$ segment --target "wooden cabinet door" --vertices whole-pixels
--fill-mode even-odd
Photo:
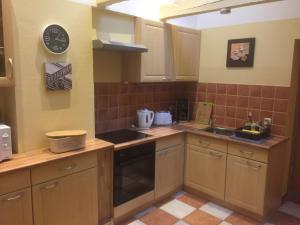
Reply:
[[[82,172],[71,175],[52,181],[43,184],[37,185],[33,187],[33,200],[34,222],[35,225],[98,225],[98,207],[97,184],[97,172],[96,167]]]
[[[3,225],[33,225],[32,209],[31,196],[31,191],[29,188],[21,191],[5,195],[0,196],[0,224]]]
[[[180,27],[172,26],[172,37],[173,49],[175,69],[176,79],[178,81],[198,81],[199,77],[200,53],[200,42],[201,40],[200,31]]]
[[[210,195],[219,199],[224,199],[225,187],[225,181],[226,159],[226,154],[224,153],[211,150],[196,146],[191,145],[187,145],[185,185]]]
[[[183,184],[183,174],[184,152],[184,145],[178,145],[167,149],[156,152],[156,161],[155,196],[156,199],[160,198],[175,190]]]
[[[0,87],[5,87],[12,86],[13,84],[13,54],[12,41],[13,37],[12,32],[12,1],[10,0],[0,0]]]
[[[235,205],[261,215],[263,214],[264,199],[265,193],[266,178],[267,168],[267,164],[262,163],[234,156],[229,155],[227,161],[227,172],[226,191],[225,200]]]
[[[164,23],[146,20],[137,18],[136,25],[136,41],[144,45],[148,48],[148,52],[142,53],[141,58],[141,82],[158,82],[167,81],[171,79],[169,70],[170,66],[171,59],[170,48],[171,41],[170,40],[170,34],[171,32]]]

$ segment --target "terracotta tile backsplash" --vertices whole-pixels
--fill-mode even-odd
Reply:
[[[96,133],[125,128],[136,122],[136,110],[142,108],[148,108],[154,110],[167,110],[169,106],[175,104],[176,99],[181,98],[189,98],[192,113],[191,118],[194,119],[195,113],[195,103],[199,101],[206,101],[214,103],[213,113],[217,120],[217,124],[222,126],[237,127],[243,126],[247,118],[249,112],[252,112],[254,120],[259,121],[266,117],[272,118],[273,122],[272,130],[274,134],[281,135],[286,135],[288,117],[287,110],[288,112],[289,87],[251,85],[225,84],[186,82],[187,83],[166,83],[144,84],[99,83],[95,83],[95,103]]]
[[[213,113],[217,120],[217,125],[226,126],[237,128],[243,126],[246,120],[249,112],[252,112],[253,118],[254,120],[259,121],[266,117],[272,118],[273,122],[273,133],[279,135],[286,135],[287,123],[288,117],[287,110],[288,112],[289,87],[283,87],[252,85],[224,84],[199,83],[197,89],[196,99],[191,98],[192,94],[189,95],[191,103],[195,103],[198,101],[206,101],[214,103]]]
[[[147,108],[153,110],[165,110],[169,109],[169,106],[175,104],[177,98],[184,96],[186,96],[186,88],[190,88],[189,83],[169,83],[147,84],[133,84],[111,83],[95,83],[95,109],[96,133],[100,133],[119,129],[128,128],[132,124],[136,122],[136,110],[143,108]],[[196,82],[190,90],[191,92],[196,94],[197,87]]]

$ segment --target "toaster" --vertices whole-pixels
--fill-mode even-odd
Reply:
[[[6,160],[10,159],[12,156],[12,151],[11,134],[11,129],[9,126],[2,124],[0,124],[0,162]]]
[[[172,123],[172,116],[170,112],[166,111],[160,111],[155,113],[154,122],[155,125],[171,125]]]

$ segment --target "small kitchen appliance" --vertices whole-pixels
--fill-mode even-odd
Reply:
[[[154,122],[155,125],[171,125],[172,123],[172,116],[170,112],[168,111],[160,111],[155,113]]]
[[[189,112],[190,114],[189,107],[189,103],[188,99],[179,99],[176,101],[176,105],[175,118],[174,118],[177,122],[184,121],[188,121],[189,119]]]
[[[11,133],[11,129],[9,126],[2,124],[0,124],[0,162],[6,160],[10,159],[12,156],[12,150]]]
[[[138,121],[138,127],[143,129],[147,129],[150,128],[153,122],[154,118],[154,112],[147,109],[141,109],[143,110],[139,110],[137,111]]]

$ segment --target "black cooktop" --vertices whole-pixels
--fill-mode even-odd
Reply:
[[[116,144],[118,144],[131,141],[142,139],[151,136],[140,132],[135,131],[126,129],[121,129],[123,130],[119,130],[105,133],[98,134],[97,133],[96,138],[100,139]]]

